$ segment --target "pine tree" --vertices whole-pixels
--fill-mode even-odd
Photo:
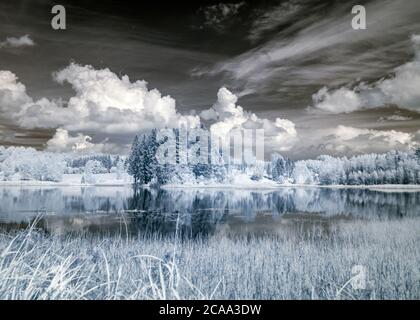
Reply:
[[[156,155],[159,145],[157,141],[157,132],[154,128],[149,135],[144,139],[144,147],[143,172],[143,184],[147,184],[153,180],[157,176],[157,172],[159,165],[157,160]]]
[[[147,136],[143,135],[138,145],[137,150],[137,168],[138,166],[137,176],[138,184],[142,185],[146,183],[147,167],[146,161],[147,155],[147,148],[146,137]]]
[[[277,153],[272,154],[271,166],[270,164],[272,178],[274,181],[283,182],[289,178],[291,177],[293,170],[293,166],[294,166],[293,162],[289,159],[285,158],[281,155]]]
[[[128,169],[127,171],[134,179],[134,184],[136,185],[140,183],[140,168],[142,161],[141,147],[139,137],[136,135],[133,141],[130,154],[127,160],[127,165]]]
[[[210,162],[211,146],[208,133],[203,127],[199,129],[190,130],[192,134],[189,137],[189,141],[188,146],[191,157],[192,169],[196,177],[200,179],[210,179],[212,176],[212,165]]]

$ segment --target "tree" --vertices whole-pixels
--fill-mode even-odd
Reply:
[[[136,135],[133,141],[131,149],[130,154],[127,160],[128,164],[128,173],[134,178],[134,182],[136,185],[141,182],[140,181],[140,169],[143,159],[140,140],[138,136]]]
[[[141,179],[143,184],[147,184],[151,182],[157,176],[157,172],[159,165],[156,156],[159,145],[157,138],[157,132],[154,128],[149,135],[145,136],[142,145],[143,151],[143,162],[141,168],[142,168],[141,173]]]
[[[293,162],[288,159],[277,153],[274,153],[272,156],[270,169],[271,167],[271,175],[273,180],[282,183],[284,182],[291,177],[293,169]]]
[[[158,169],[159,165],[157,160],[156,155],[159,145],[157,141],[156,129],[153,129],[150,134],[142,136],[141,141],[137,135],[134,139],[131,150],[130,155],[128,159],[128,173],[133,176],[135,185],[140,185],[147,184],[153,181],[157,176]]]
[[[82,178],[83,182],[89,184],[94,184],[96,183],[96,179],[95,175],[97,171],[98,173],[98,168],[102,166],[100,162],[96,160],[89,160],[86,164],[84,174]]]

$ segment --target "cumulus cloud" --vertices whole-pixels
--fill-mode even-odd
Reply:
[[[41,110],[55,108],[57,104],[45,98],[35,101],[27,94],[25,85],[19,82],[17,76],[9,71],[0,71],[0,111],[3,116],[17,124],[21,124],[21,121],[25,121],[26,116],[36,109],[43,109]]]
[[[70,136],[67,130],[62,129],[58,129],[52,139],[47,142],[47,149],[51,151],[58,152],[66,152],[70,151],[91,149],[95,145],[90,142],[93,139],[89,136],[85,136],[79,133],[75,136]]]
[[[382,79],[370,86],[363,83],[352,89],[345,87],[330,91],[325,87],[318,91],[313,97],[314,107],[332,113],[347,113],[363,109],[372,108],[390,105],[396,105],[402,108],[420,112],[420,35],[415,35],[411,37],[415,52],[415,57],[413,61],[404,64],[396,68],[392,77],[388,79]]]
[[[97,70],[90,66],[83,66],[72,63],[67,67],[54,74],[54,79],[60,83],[69,82],[77,94],[70,98],[65,108],[60,100],[54,101],[44,98],[35,101],[27,95],[25,86],[17,81],[17,77],[9,71],[0,71],[0,99],[2,112],[25,128],[55,128],[59,127],[71,131],[80,131],[89,130],[97,133],[114,134],[130,134],[147,129],[177,126],[180,122],[195,126],[199,125],[199,118],[195,116],[183,116],[176,111],[175,100],[168,96],[162,96],[158,89],[148,90],[146,81],[130,82],[128,76],[119,77],[108,69]]]
[[[0,48],[9,47],[15,48],[19,47],[30,46],[34,46],[35,44],[35,42],[31,39],[29,35],[23,35],[25,36],[17,37],[7,37],[5,41],[1,41],[0,44]]]
[[[67,109],[71,111],[72,119],[65,119],[64,127],[70,131],[92,129],[106,133],[134,133],[146,129],[177,126],[181,122],[188,123],[192,126],[198,125],[200,119],[196,116],[184,116],[178,113],[175,106],[175,100],[168,96],[164,96],[156,89],[148,90],[146,81],[139,81],[131,82],[127,74],[120,78],[108,69],[95,70],[92,66],[83,66],[73,63],[53,76],[58,83],[69,82],[76,93],[68,102]]]
[[[313,95],[314,106],[319,109],[333,113],[352,112],[357,110],[361,108],[363,104],[361,99],[358,94],[352,90],[345,88],[341,88],[337,90],[332,92],[328,92],[328,88],[324,87],[317,92],[317,93]]]
[[[216,103],[209,109],[202,112],[201,117],[206,120],[211,120],[214,122],[210,127],[211,133],[225,138],[232,129],[264,129],[265,143],[266,148],[272,151],[283,151],[290,150],[297,140],[297,133],[295,125],[292,121],[285,119],[277,118],[273,121],[266,119],[262,119],[253,113],[245,111],[241,106],[237,105],[238,97],[227,89],[223,87],[218,90]]]
[[[73,63],[53,75],[54,80],[60,83],[70,83],[76,94],[70,98],[66,106],[59,100],[54,101],[46,98],[35,100],[28,95],[25,87],[11,71],[0,71],[0,113],[23,128],[57,128],[62,129],[51,143],[50,148],[58,149],[58,144],[66,142],[62,147],[67,148],[77,142],[73,138],[85,137],[83,133],[91,133],[109,137],[109,144],[113,143],[113,137],[124,135],[129,136],[144,130],[153,128],[176,127],[182,123],[190,127],[197,127],[200,122],[199,116],[182,115],[176,111],[175,100],[168,96],[164,96],[156,89],[148,90],[146,81],[137,81],[131,82],[128,76],[119,77],[108,69],[97,70],[88,65],[84,66]],[[63,132],[81,133],[75,137],[67,136]]]
[[[72,135],[66,130],[58,128],[55,134],[47,143],[46,150],[54,152],[66,152],[89,153],[112,153],[122,148],[111,143],[108,143],[107,139],[99,143],[92,143],[92,137],[79,133]]]
[[[363,129],[340,125],[333,129],[323,138],[325,151],[334,154],[358,153],[375,152],[379,153],[394,150],[408,150],[420,146],[420,131],[416,133],[409,133],[392,130],[387,131],[383,130]]]
[[[0,71],[0,112],[23,128],[57,128],[56,134],[47,144],[47,148],[52,151],[102,151],[116,143],[115,137],[131,136],[141,131],[154,128],[175,127],[185,123],[188,127],[197,127],[200,123],[199,116],[183,115],[177,112],[174,99],[168,96],[162,96],[157,89],[149,90],[145,81],[131,82],[128,76],[119,77],[108,69],[97,70],[90,66],[82,66],[74,63],[54,74],[54,80],[60,83],[68,82],[76,93],[65,106],[61,100],[54,101],[44,98],[35,101],[27,93],[25,87],[11,71]],[[294,123],[286,119],[277,118],[273,121],[259,118],[253,113],[245,111],[237,103],[238,97],[225,88],[221,88],[217,95],[218,99],[211,109],[205,111],[201,114],[203,118],[212,122],[210,130],[218,135],[225,136],[233,129],[243,128],[252,129],[264,129],[266,148],[281,151],[290,149],[298,138]],[[108,138],[98,143],[93,143],[92,134]]]

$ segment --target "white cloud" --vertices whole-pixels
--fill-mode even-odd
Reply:
[[[125,135],[129,136],[144,130],[154,128],[175,127],[182,123],[195,128],[200,122],[199,116],[182,115],[177,112],[174,99],[168,96],[162,96],[158,89],[148,90],[146,81],[139,81],[131,82],[128,76],[119,77],[108,69],[97,70],[90,66],[83,66],[72,63],[67,67],[54,74],[54,79],[60,83],[69,82],[76,93],[70,98],[65,108],[61,100],[55,101],[44,98],[35,101],[27,94],[25,86],[17,80],[16,75],[9,71],[0,71],[0,113],[23,128],[59,128],[71,133],[82,134],[86,133],[108,137],[111,145],[114,141],[113,137]],[[52,143],[53,148],[59,149],[58,145],[62,140],[64,131],[60,131],[58,135]],[[66,148],[74,142],[69,137],[63,147]]]
[[[55,103],[45,98],[35,101],[26,93],[26,88],[22,83],[18,82],[16,75],[9,71],[0,71],[0,111],[3,116],[17,124],[25,117],[29,111],[39,108],[46,109],[56,107]]]
[[[345,88],[341,88],[337,90],[330,93],[326,87],[324,87],[313,95],[313,100],[316,108],[333,113],[352,112],[361,109],[363,105],[363,101],[357,93],[352,90]]]
[[[420,145],[420,131],[415,134],[391,130],[387,131],[383,130],[377,130],[356,128],[347,126],[340,125],[333,129],[323,138],[325,151],[334,154],[356,153],[377,152],[377,153],[386,152],[392,150],[408,150]]]
[[[18,82],[16,75],[9,71],[0,71],[0,106],[2,112],[6,112],[9,105],[12,105],[18,107],[23,104],[30,100],[29,96],[27,96],[26,91],[26,87],[22,84]]]
[[[79,133],[75,136],[70,136],[68,131],[59,128],[56,132],[52,139],[47,142],[47,149],[51,151],[58,152],[63,152],[83,150],[90,149],[95,145],[91,143],[92,138],[89,136],[85,136]]]
[[[84,131],[88,130],[96,133],[113,134],[132,134],[145,129],[169,127],[177,126],[180,122],[195,126],[199,125],[199,118],[195,116],[183,116],[176,111],[175,100],[168,96],[162,96],[157,89],[148,90],[146,81],[130,82],[128,76],[119,77],[108,69],[97,70],[90,66],[83,66],[73,63],[64,69],[54,74],[54,79],[60,83],[69,82],[77,94],[68,101],[67,107],[64,108],[61,101],[54,101],[44,98],[35,101],[27,95],[25,86],[17,81],[17,77],[9,71],[0,71],[0,93],[1,111],[25,128],[54,128],[61,127],[70,131]]]
[[[338,3],[309,5],[310,1],[300,1],[291,0],[278,2],[277,6],[267,6],[266,14],[259,15],[256,11],[257,20],[252,23],[250,38],[258,40],[263,36],[264,41],[248,51],[225,61],[218,62],[215,66],[193,69],[193,75],[199,76],[221,74],[226,75],[226,81],[233,81],[238,90],[272,93],[277,88],[292,91],[298,88],[300,92],[311,92],[314,86],[326,85],[333,86],[341,86],[358,78],[372,79],[389,71],[390,67],[395,65],[395,56],[404,51],[407,34],[420,28],[418,0],[404,0],[404,6],[398,1],[388,0],[366,2],[368,32],[360,32],[349,27],[351,20],[350,7]]]
[[[385,101],[395,104],[404,108],[411,109],[420,113],[420,35],[411,36],[415,51],[415,59],[411,62],[405,64],[395,69],[395,77],[379,82],[378,87],[383,93],[385,97]]]
[[[89,153],[114,153],[120,149],[123,149],[124,146],[118,146],[112,143],[108,143],[107,139],[99,143],[92,143],[92,137],[79,133],[72,135],[66,130],[58,128],[55,134],[47,143],[47,150],[54,152],[66,152]]]
[[[342,88],[330,91],[325,87],[313,95],[314,107],[332,113],[347,113],[363,109],[379,107],[393,104],[403,108],[415,111],[420,112],[420,35],[415,35],[411,37],[415,52],[415,56],[414,60],[402,65],[394,70],[394,76],[388,79],[382,79],[370,86],[363,84],[358,85],[354,89]]]
[[[223,87],[219,89],[217,96],[217,102],[213,105],[211,109],[206,110],[201,113],[202,118],[206,120],[211,120],[216,121],[210,126],[211,133],[226,137],[231,130],[244,128],[249,129],[264,129],[265,143],[265,148],[272,151],[283,151],[290,150],[297,141],[297,132],[295,128],[295,124],[289,120],[285,119],[277,118],[273,121],[266,119],[260,119],[253,113],[244,111],[242,107],[236,104],[238,99],[236,95]]]
[[[145,129],[169,127],[177,126],[181,122],[187,122],[194,126],[198,125],[200,119],[196,116],[183,116],[176,111],[175,100],[168,96],[162,96],[158,89],[148,90],[146,81],[130,82],[129,77],[125,75],[120,78],[108,69],[95,70],[92,66],[83,66],[71,63],[68,67],[54,74],[54,79],[60,83],[69,82],[77,94],[68,101],[68,108],[76,118],[65,122],[64,127],[70,130],[79,130],[94,129],[107,133],[134,133]]]
[[[29,35],[25,35],[18,38],[16,37],[7,37],[5,41],[1,41],[0,44],[0,48],[5,47],[10,47],[14,48],[28,46],[34,46],[35,44],[33,40],[31,39]]]

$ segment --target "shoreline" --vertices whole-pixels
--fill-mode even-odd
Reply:
[[[320,185],[298,184],[276,184],[266,185],[262,184],[240,185],[215,184],[201,185],[192,184],[178,185],[171,185],[169,184],[160,186],[161,189],[209,189],[230,190],[234,189],[239,190],[253,190],[270,191],[287,188],[315,188],[338,189],[366,189],[374,191],[391,192],[420,192],[420,185],[387,184],[385,185]],[[73,183],[64,181],[62,182],[38,181],[0,181],[0,187],[83,187],[130,187],[134,185],[130,182],[115,183],[109,182],[90,184]],[[141,186],[148,189],[150,186]]]

